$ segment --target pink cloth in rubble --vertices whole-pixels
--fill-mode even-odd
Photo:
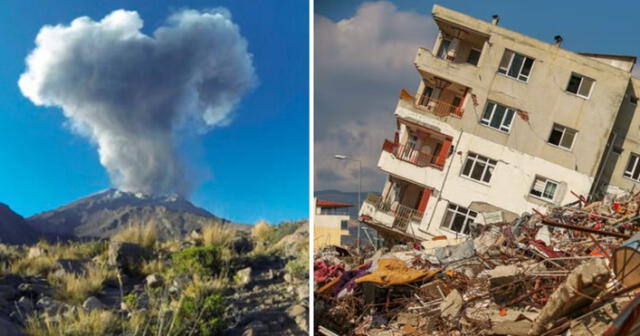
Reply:
[[[320,283],[324,282],[327,280],[336,276],[340,276],[344,271],[344,267],[341,265],[329,265],[323,261],[319,261],[314,264],[314,276],[315,282]]]

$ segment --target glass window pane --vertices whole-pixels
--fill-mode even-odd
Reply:
[[[569,149],[571,149],[575,135],[575,131],[566,129],[563,136],[561,141],[560,146]]]
[[[468,56],[467,61],[467,63],[474,65],[477,65],[480,57],[481,52],[475,49],[471,49]]]
[[[635,167],[635,163],[638,158],[638,157],[632,154],[633,155],[630,155],[627,166],[625,170],[625,177],[627,172],[631,173],[633,170],[634,165]],[[629,175],[630,177],[630,174]]]
[[[636,180],[640,179],[640,171],[639,167],[636,166],[635,171],[634,169],[632,178]]]
[[[530,58],[526,58],[524,65],[521,72],[521,78],[522,80],[522,75],[526,76],[528,79],[534,61]]]
[[[578,94],[578,91],[582,77],[581,76],[573,75],[572,75],[570,79],[567,87],[567,91]]]
[[[506,108],[505,107],[501,105],[497,105],[494,113],[490,122],[490,126],[495,128],[499,128],[505,113]]]
[[[442,226],[448,228],[450,228],[452,219],[453,217],[453,213],[449,210],[448,210],[445,215],[445,217]]]
[[[443,39],[445,40],[442,40],[438,53],[437,52],[437,57],[441,58],[445,58],[449,49],[451,41],[449,40]]]
[[[455,214],[454,219],[453,217],[453,222],[450,229],[457,232],[462,232],[462,229],[465,222],[466,217],[463,215],[459,214]]]
[[[547,182],[543,195],[543,197],[550,199],[553,199],[557,186],[555,183],[551,182]]]
[[[482,174],[484,170],[485,166],[485,164],[481,162],[477,161],[476,160],[476,164],[474,166],[470,177],[477,180],[481,180]]]
[[[468,158],[466,159],[465,165],[463,169],[462,175],[467,176],[469,176],[470,171],[474,161]]]
[[[511,59],[513,52],[509,50],[505,50],[499,66],[499,70],[497,70],[501,73],[506,74],[507,70],[507,68]]]
[[[487,124],[490,119],[493,109],[495,105],[494,103],[489,103],[491,102],[487,103],[487,104],[481,121],[485,121],[485,124]]]
[[[505,119],[503,122],[503,126],[504,126],[508,129],[510,129],[511,123],[513,119],[515,112],[513,109],[507,109],[507,116],[506,114]]]
[[[559,145],[563,133],[561,128],[554,126],[554,127],[550,135],[548,142],[555,145]]]
[[[511,66],[509,70],[508,75],[512,77],[517,78],[519,74],[519,72],[523,64],[524,58],[525,57],[519,54],[514,54],[513,60]]]
[[[583,77],[582,83],[581,83],[578,94],[585,97],[589,97],[589,96],[594,80],[593,80],[589,78]]]
[[[491,179],[494,167],[489,166],[486,171],[484,176],[483,179],[484,182],[489,183]]]

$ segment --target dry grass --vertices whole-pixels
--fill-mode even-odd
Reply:
[[[158,240],[157,228],[155,224],[156,223],[148,222],[145,224],[134,224],[127,227],[120,231],[112,237],[112,240],[133,243],[138,244],[144,247],[149,248],[153,248]]]
[[[110,269],[105,265],[93,263],[88,263],[84,273],[80,274],[69,273],[61,270],[49,274],[48,280],[52,285],[56,287],[56,297],[60,300],[68,302],[80,304],[88,297],[99,292],[102,287],[103,282],[108,279],[115,279],[117,276],[115,269]]]
[[[142,270],[142,274],[146,275],[155,274],[164,274],[166,270],[166,265],[164,261],[156,259],[152,260],[143,262],[141,270]]]
[[[236,233],[234,229],[228,226],[224,225],[220,223],[212,223],[205,226],[202,231],[203,243],[208,246],[216,246],[229,247],[231,244],[233,238],[235,237]]]
[[[118,323],[118,317],[112,312],[104,310],[96,310],[88,312],[82,309],[78,309],[63,316],[47,316],[39,317],[36,315],[31,315],[27,320],[25,324],[25,331],[28,335],[49,336],[71,335],[78,336],[82,335],[91,336],[106,335],[114,332]]]
[[[270,225],[265,221],[263,220],[259,220],[253,227],[251,233],[252,237],[258,242],[266,242],[269,237],[273,231],[274,227]]]
[[[53,256],[47,255],[42,255],[37,257],[28,257],[15,260],[9,267],[11,273],[14,273],[26,276],[46,275],[60,268],[57,262],[57,258]]]

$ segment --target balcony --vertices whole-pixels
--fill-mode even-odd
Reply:
[[[392,228],[401,232],[406,232],[408,227],[411,222],[418,223],[423,219],[424,212],[418,210],[399,203],[400,202],[386,202],[382,196],[373,194],[369,194],[363,204],[361,211],[361,216],[367,216],[375,221]]]
[[[412,147],[387,140],[386,139],[383,145],[383,150],[394,155],[398,159],[410,163],[419,167],[425,167],[430,166],[439,169],[443,169],[444,164],[444,160],[440,161],[437,156],[417,150]]]
[[[457,62],[435,56],[430,50],[423,48],[419,48],[414,61],[416,67],[423,77],[430,75],[452,81],[468,87],[478,87],[480,83],[480,79],[478,77],[478,67],[469,63]]]
[[[428,96],[416,94],[414,100],[414,105],[418,110],[434,114],[441,117],[448,116],[453,116],[461,118],[463,115],[463,110],[461,106],[456,106],[438,99],[433,98]]]

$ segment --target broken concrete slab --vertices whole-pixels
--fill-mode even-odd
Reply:
[[[547,303],[541,311],[532,328],[528,335],[539,335],[547,329],[547,325],[551,322],[567,315],[591,303],[604,288],[610,277],[610,272],[604,259],[599,258],[588,261],[577,267],[570,273],[565,282],[556,289],[549,299]]]

